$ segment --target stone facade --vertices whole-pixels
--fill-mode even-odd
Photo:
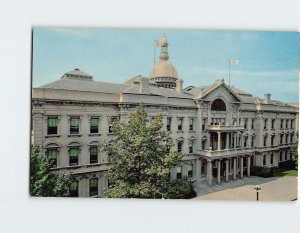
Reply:
[[[182,165],[171,170],[171,179],[179,179],[183,177],[187,177],[197,182],[207,181],[210,186],[214,180],[218,183],[250,175],[250,165],[271,167],[278,166],[278,162],[292,159],[289,150],[290,146],[296,142],[298,135],[298,109],[276,100],[272,100],[269,93],[262,99],[228,85],[222,80],[216,80],[212,85],[204,87],[192,87],[182,88],[182,82],[172,70],[165,75],[166,80],[173,80],[172,85],[163,86],[155,82],[155,77],[148,78],[137,76],[121,84],[117,84],[94,81],[92,76],[76,69],[63,75],[61,79],[49,84],[33,89],[32,94],[32,143],[40,146],[44,155],[50,157],[53,162],[53,171],[72,171],[78,181],[74,183],[72,195],[81,197],[102,196],[108,183],[104,173],[109,167],[106,154],[94,149],[102,143],[110,141],[113,136],[110,131],[110,122],[117,120],[126,120],[129,113],[135,110],[142,101],[150,118],[162,113],[165,127],[176,145],[172,148],[183,153]],[[158,81],[162,82],[165,78],[160,76]],[[165,45],[163,52],[167,53]]]

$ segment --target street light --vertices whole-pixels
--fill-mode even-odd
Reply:
[[[257,196],[257,201],[259,201],[259,193],[261,189],[257,184],[254,189],[256,190],[256,195],[257,193],[256,198]]]

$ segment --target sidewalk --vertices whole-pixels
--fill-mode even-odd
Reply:
[[[259,194],[259,201],[289,201],[297,199],[297,177],[289,176],[285,176],[283,177],[273,177],[269,178],[253,177],[247,177],[226,183],[227,182],[222,182],[220,185],[214,184],[210,187],[205,183],[199,183],[195,185],[195,190],[197,193],[197,197],[191,200],[226,200],[249,201],[256,201],[256,192],[253,188],[257,185],[261,186],[261,190]]]

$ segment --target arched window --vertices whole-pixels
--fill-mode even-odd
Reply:
[[[211,110],[218,111],[226,111],[226,106],[223,100],[219,99],[217,99],[213,101],[211,106]]]

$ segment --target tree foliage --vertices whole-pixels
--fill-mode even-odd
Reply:
[[[32,146],[32,149],[30,163],[30,192],[32,196],[55,197],[62,197],[69,196],[69,188],[72,181],[72,175],[59,172],[56,173],[50,172],[50,164],[48,159],[40,154],[39,146]]]
[[[294,157],[296,169],[298,168],[298,139],[295,144],[290,147],[292,148],[290,148],[292,156]]]
[[[137,111],[130,114],[127,122],[117,122],[113,124],[112,129],[115,136],[111,142],[101,147],[108,155],[108,161],[112,166],[108,172],[109,186],[106,193],[106,197],[123,198],[167,198],[166,193],[170,186],[170,169],[178,164],[183,156],[179,153],[175,152],[170,152],[170,148],[174,145],[166,132],[162,130],[163,124],[161,115],[157,116],[150,123],[147,119],[147,115],[142,104],[137,109]]]

